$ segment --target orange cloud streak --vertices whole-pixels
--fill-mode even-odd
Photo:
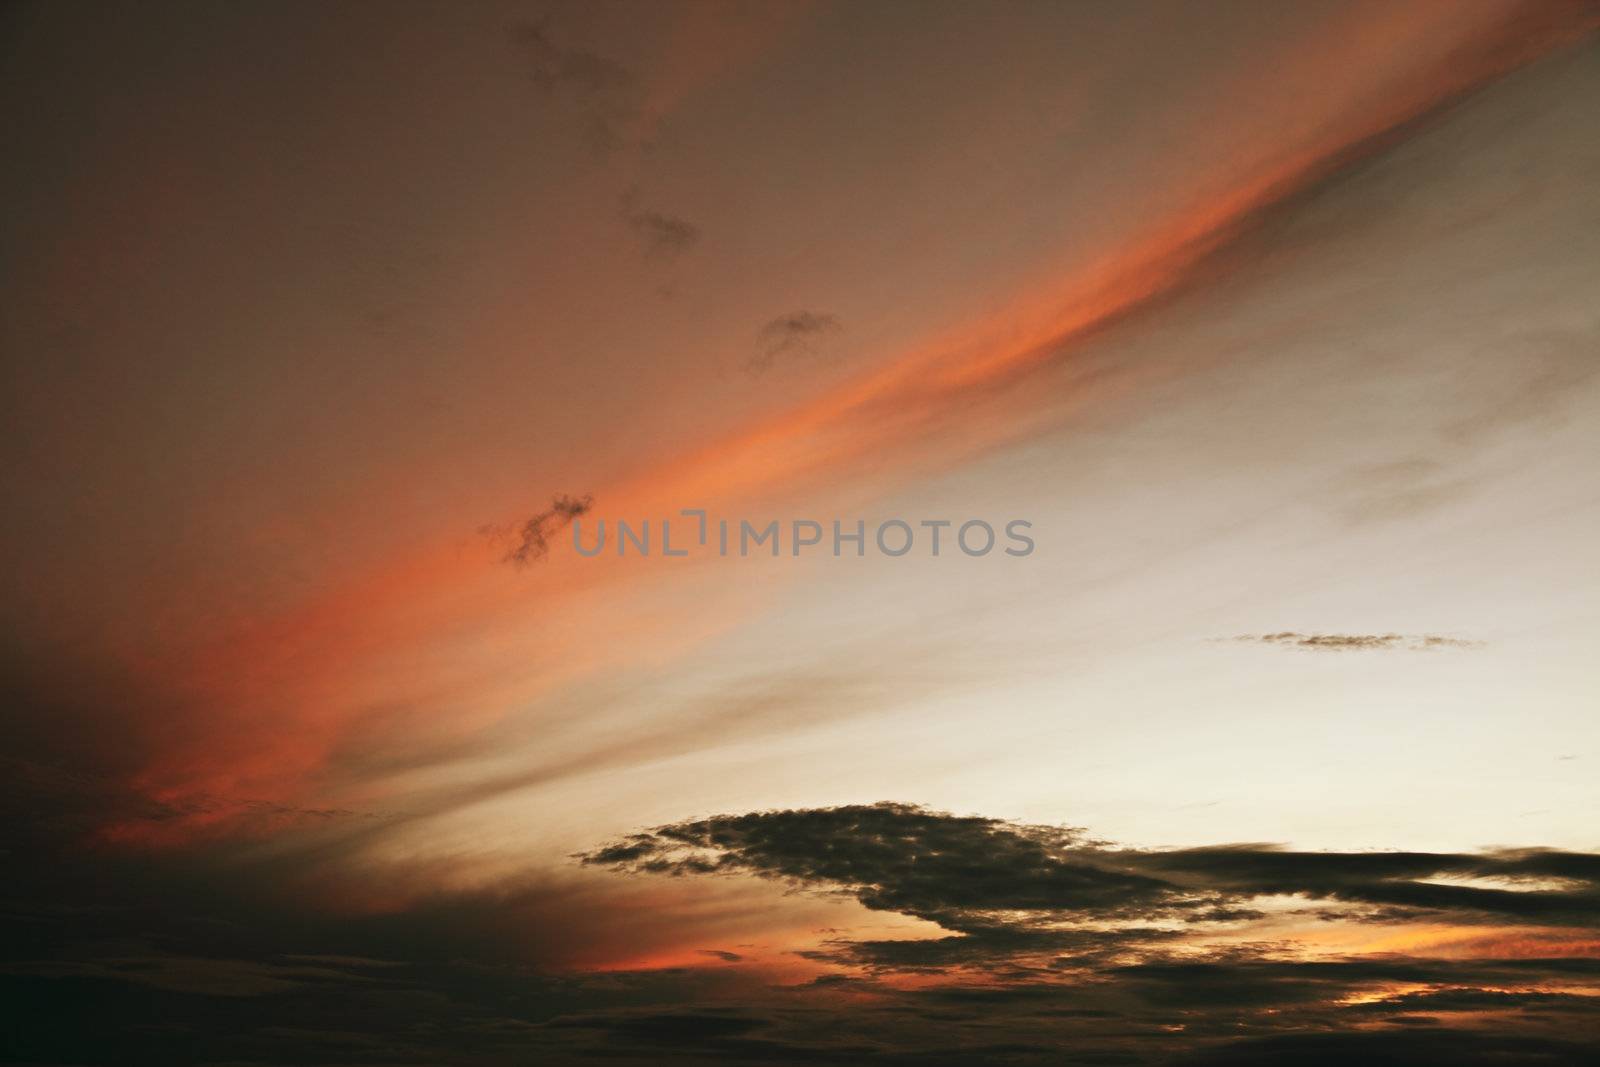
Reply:
[[[409,730],[443,739],[470,735],[517,705],[591,672],[652,655],[670,657],[731,626],[767,594],[730,590],[692,616],[651,614],[645,606],[664,580],[623,559],[594,567],[559,553],[540,566],[534,587],[493,566],[487,547],[440,543],[388,561],[289,611],[237,625],[174,654],[150,655],[139,666],[143,675],[179,709],[161,728],[157,755],[135,783],[146,794],[168,802],[201,793],[246,795],[294,803],[327,786],[316,778],[352,739],[400,716]],[[780,491],[794,495],[826,478],[859,489],[907,477],[919,465],[947,463],[995,446],[1026,430],[1039,405],[1005,389],[1043,361],[1063,359],[1094,332],[1208,276],[1213,255],[1268,210],[1401,132],[1407,124],[1483,81],[1592,29],[1595,16],[1561,3],[1525,5],[1487,23],[1444,64],[1389,86],[1369,110],[1326,127],[1296,152],[1262,162],[1219,194],[1152,225],[1146,233],[1074,276],[1049,279],[1005,310],[933,339],[882,368],[790,412],[595,492],[611,515],[660,516],[686,506],[720,504],[726,509]],[[1397,5],[1378,23],[1351,23],[1342,39],[1322,41],[1299,63],[1332,68],[1380,42],[1423,38],[1436,27],[1439,13],[1422,5]],[[153,835],[162,839],[226,827],[226,813],[178,819]],[[866,458],[893,455],[895,464],[849,478]],[[150,827],[118,826],[113,835],[151,837]],[[1099,394],[1083,393],[1052,402],[1091,403]],[[397,709],[429,705],[420,718]]]

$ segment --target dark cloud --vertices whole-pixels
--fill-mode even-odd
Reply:
[[[1103,968],[1096,977],[1113,982],[1138,1001],[1153,1006],[1181,1010],[1243,1006],[1284,1008],[1298,1004],[1325,1007],[1332,1015],[1371,1014],[1373,1005],[1384,1005],[1380,1013],[1438,1012],[1452,997],[1464,1002],[1477,994],[1497,991],[1479,987],[1520,986],[1566,976],[1567,981],[1600,978],[1600,962],[1590,958],[1509,960],[1443,960],[1385,956],[1319,960],[1239,954],[1234,958],[1214,955],[1201,958],[1174,956]],[[1393,994],[1351,1001],[1351,994],[1373,990],[1390,990],[1407,985],[1432,987],[1426,996],[1408,1001],[1409,994]],[[1504,1006],[1522,1006],[1514,1000],[1502,1002]],[[1578,1007],[1592,1006],[1593,1002],[1579,1002]]]
[[[471,891],[406,893],[404,874],[374,875],[403,902],[376,913],[325,906],[345,895],[338,870],[362,836],[386,833],[388,820],[274,816],[270,849],[247,837],[200,842],[160,854],[91,846],[98,823],[168,816],[119,785],[130,741],[75,728],[66,716],[59,745],[19,732],[27,748],[12,757],[4,906],[0,913],[0,992],[16,1010],[0,1058],[24,1062],[481,1063],[757,1063],[962,1064],[1160,1063],[1212,1054],[1201,1062],[1268,1062],[1272,1038],[1299,1039],[1363,1029],[1444,1031],[1467,1016],[1504,1047],[1580,1052],[1570,1039],[1595,1023],[1600,960],[1561,955],[1576,926],[1594,929],[1600,857],[1538,848],[1474,853],[1309,853],[1256,844],[1165,850],[1121,849],[1085,831],[885,804],[711,816],[628,835],[591,852],[587,867],[666,877],[755,876],[811,891],[849,894],[870,908],[929,919],[944,932],[899,940],[838,934],[804,952],[832,978],[774,989],[759,962],[707,947],[703,966],[592,976],[563,961],[601,937],[620,955],[672,923],[673,910],[617,908],[592,884],[578,891],[517,878]],[[1525,959],[1295,958],[1290,946],[1215,947],[1284,907],[1319,917],[1520,926],[1536,956]],[[1372,1037],[1367,1061],[1452,1048]],[[73,1025],[76,1012],[95,1018],[93,1029]]]
[[[1240,635],[1232,639],[1241,642],[1258,643],[1323,651],[1372,650],[1389,650],[1398,649],[1421,651],[1448,648],[1470,648],[1481,647],[1481,642],[1440,635],[1408,635],[1395,633],[1375,634],[1313,634],[1290,631],[1254,635]]]
[[[1551,1063],[1576,1062],[1586,1046],[1563,1042],[1561,1035],[1600,1017],[1600,960],[1582,955],[1600,921],[1600,854],[1529,848],[1460,853],[1295,851],[1262,844],[1155,850],[1120,848],[1077,829],[941,813],[906,804],[883,803],[823,809],[769,811],[691,820],[630,835],[581,857],[584,863],[649,877],[758,876],[806,891],[848,893],[868,908],[935,922],[946,934],[870,940],[837,934],[801,956],[840,969],[812,989],[841,988],[887,999],[872,1027],[884,1056],[854,1056],[864,1062],[1156,1063],[1225,1063],[1237,1044],[1240,1062],[1270,1062],[1268,1034],[1304,1042],[1311,1063],[1323,1053],[1313,1037],[1375,1026],[1391,1028],[1359,1043],[1370,1055],[1340,1062],[1422,1063],[1453,1048],[1449,1040],[1389,1039],[1389,1033],[1440,1029],[1438,1017],[1468,1014],[1506,1048],[1548,1049]],[[1243,931],[1271,928],[1272,915],[1309,919],[1524,928],[1523,950],[1550,954],[1516,959],[1411,958],[1401,955],[1305,958],[1296,944],[1241,940]],[[883,983],[903,973],[937,984],[900,989]],[[931,1027],[947,1033],[943,1047],[919,1044]],[[1011,1039],[1003,1045],[982,1043],[996,1031]]]
[[[1442,1015],[1469,1013],[1522,1035],[1545,1037],[1600,1016],[1600,960],[1590,956],[1600,922],[1600,854],[1529,848],[1466,853],[1297,851],[1261,844],[1154,850],[1116,847],[1078,829],[947,814],[900,803],[770,811],[690,820],[630,835],[581,857],[584,863],[647,877],[769,877],[793,889],[849,894],[869,909],[895,912],[938,924],[944,935],[870,940],[838,933],[801,956],[839,969],[828,984],[895,997],[900,1009],[927,1023],[968,1029],[981,1017],[1017,1036],[1053,1034],[1085,1058],[1050,1059],[1017,1045],[1018,1062],[1158,1062],[1253,1033],[1312,1030],[1334,1033],[1360,1026],[1429,1027]],[[1307,958],[1295,942],[1249,941],[1247,931],[1271,936],[1273,916],[1289,919],[1523,929],[1516,958],[1412,958],[1400,955]],[[902,990],[875,982],[916,974],[941,984]]]
[[[501,561],[520,568],[543,559],[549,554],[549,537],[570,525],[572,521],[592,509],[593,499],[592,494],[576,497],[561,494],[554,497],[549,508],[529,518],[518,527],[480,526],[479,533],[495,542],[510,541],[510,545]]]
[[[1057,970],[1091,968],[1163,943],[1176,942],[1184,937],[1182,931],[1155,929],[1063,929],[1000,923],[972,923],[957,936],[932,938],[860,941],[841,938],[829,941],[822,949],[802,952],[803,957],[822,962],[890,971],[938,973],[955,967],[1003,971],[1022,959],[1050,958],[1047,966]]]
[[[1350,1006],[1347,1010],[1355,1013],[1381,1015],[1398,1012],[1443,1014],[1455,1012],[1477,1012],[1524,1008],[1536,1009],[1549,1007],[1588,1008],[1591,1003],[1584,997],[1576,994],[1538,990],[1509,991],[1496,989],[1453,988],[1406,993],[1384,999],[1364,1002]]]
[[[737,953],[725,950],[700,949],[700,954],[727,962],[740,962],[744,957]]]
[[[1259,1064],[1294,1064],[1298,1067],[1347,1067],[1353,1063],[1370,1067],[1435,1067],[1445,1063],[1461,1067],[1486,1067],[1516,1064],[1525,1067],[1583,1067],[1595,1063],[1596,1045],[1561,1037],[1523,1036],[1476,1030],[1291,1034],[1220,1044],[1175,1060],[1177,1067],[1248,1067]]]
[[[1404,909],[1403,914],[1450,913],[1455,919],[1600,925],[1600,854],[1531,849],[1471,853],[1303,852],[1256,844],[1165,850],[1121,849],[1090,840],[1079,830],[946,814],[902,804],[882,803],[826,809],[761,812],[674,824],[630,837],[584,856],[584,863],[646,873],[679,875],[742,872],[850,892],[869,909],[895,911],[936,923],[963,937],[914,945],[841,945],[833,955],[861,959],[893,952],[918,963],[945,964],[976,952],[1002,956],[1081,948],[1087,924],[1118,922],[1116,933],[1093,932],[1095,949],[1157,940],[1146,923],[1235,924],[1257,921],[1264,914],[1252,904],[1270,898],[1341,902],[1363,908]]]
[[[841,331],[844,327],[834,315],[800,310],[773,319],[760,330],[758,336],[760,350],[747,362],[747,370],[757,374],[764,373],[780,360],[793,355],[808,355],[816,353],[828,337]]]
[[[647,255],[656,258],[669,259],[686,252],[697,244],[701,235],[700,228],[685,219],[639,205],[636,191],[630,191],[622,199],[623,219],[641,241]]]
[[[1025,910],[1069,910],[1088,915],[1159,909],[1182,892],[1170,883],[1129,871],[1080,862],[1086,844],[1079,831],[1067,828],[1016,825],[988,818],[953,816],[903,804],[883,803],[835,808],[764,812],[720,817],[666,826],[621,841],[583,857],[587,864],[616,866],[647,873],[691,874],[736,871],[849,889],[870,909],[896,911],[933,921],[953,930],[983,930],[993,925],[989,913]]]

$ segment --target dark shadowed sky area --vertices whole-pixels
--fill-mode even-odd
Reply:
[[[1600,1060],[1600,720],[1593,649],[1600,638],[1600,138],[1600,13],[1578,0],[1220,1],[1210,3],[252,2],[12,3],[0,10],[0,267],[4,272],[0,570],[0,1061],[39,1064],[1529,1064],[1568,1067]],[[778,542],[740,553],[740,526],[777,520]],[[914,543],[900,556],[874,537],[898,519]],[[966,552],[969,520],[994,530],[992,551]]]

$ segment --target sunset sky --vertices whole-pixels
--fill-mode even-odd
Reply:
[[[1593,1064],[1600,1053],[1600,37],[1600,9],[1579,0],[1048,2],[14,3],[3,9],[4,463],[0,943],[3,1063]],[[739,524],[778,521],[778,550],[738,551]],[[956,529],[979,519],[997,532],[992,552],[964,553]],[[651,552],[617,551],[618,522],[652,529]],[[874,534],[898,519],[914,539],[897,557]],[[865,538],[834,553],[833,524]]]

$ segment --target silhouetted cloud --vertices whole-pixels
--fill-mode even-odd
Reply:
[[[821,893],[848,892],[867,908],[927,919],[949,932],[932,938],[860,939],[839,934],[801,956],[842,969],[803,988],[874,997],[871,1047],[840,1055],[854,1062],[1180,1063],[1325,1062],[1590,1063],[1597,1046],[1569,1039],[1600,1016],[1600,959],[1592,958],[1595,938],[1575,931],[1600,926],[1600,854],[1540,849],[1505,849],[1468,853],[1294,851],[1260,843],[1157,850],[1116,847],[1078,829],[947,814],[903,803],[715,815],[632,834],[581,857],[584,863],[647,876],[758,876]],[[1307,956],[1300,945],[1241,937],[1276,916],[1302,923],[1335,920],[1524,928],[1523,955],[1510,957]],[[828,1046],[788,1031],[777,1011],[727,1037],[760,1039],[770,1060],[828,1058]],[[1471,1016],[1477,1037],[1470,1042],[1438,1019]],[[731,1046],[710,1054],[719,1036],[699,1037],[705,1058],[736,1058]],[[899,972],[925,976],[909,987],[887,983]],[[934,1033],[962,1034],[957,1046],[927,1040]],[[995,1032],[1007,1035],[1006,1043],[983,1044]]]
[[[743,958],[740,954],[724,950],[702,949],[698,950],[700,954],[721,960],[725,962],[740,962]]]
[[[776,318],[767,323],[759,332],[760,351],[747,362],[747,370],[759,374],[771,368],[778,360],[791,355],[815,353],[828,336],[842,331],[842,324],[834,315],[800,310]]]
[[[1425,894],[1390,920],[1486,917],[1492,927],[1591,918],[1600,856],[1532,849],[1471,853],[1307,853],[1256,845],[1161,850],[1121,849],[1079,830],[881,804],[710,817],[630,835],[589,855],[589,865],[662,876],[757,875],[818,892],[848,892],[868,907],[931,918],[949,932],[929,938],[853,939],[841,933],[803,957],[836,970],[818,979],[778,986],[742,953],[704,947],[705,964],[592,974],[551,968],[552,939],[579,946],[631,916],[607,907],[586,927],[596,896],[515,879],[473,890],[431,892],[374,913],[315,908],[295,888],[328,850],[218,848],[132,856],[74,850],[53,835],[9,840],[7,906],[0,918],[0,993],[13,1008],[6,1053],[27,1062],[444,1062],[489,1065],[532,1057],[547,1063],[858,1063],[862,1065],[1277,1062],[1299,1049],[1307,1062],[1473,1062],[1444,1020],[1471,1018],[1478,1046],[1504,1053],[1503,1062],[1584,1063],[1600,997],[1600,959],[1559,954],[1573,933],[1549,927],[1546,954],[1519,958],[1417,958],[1396,954],[1308,959],[1293,946],[1239,939],[1263,912],[1320,900],[1361,909],[1374,894]],[[94,1028],[62,1026],[61,1004],[98,1020]],[[1258,912],[1214,902],[1274,895]],[[653,925],[672,917],[649,910],[633,920]]]
[[[1126,849],[1091,840],[1079,830],[940,813],[909,805],[884,803],[833,808],[761,812],[667,825],[623,839],[582,857],[584,863],[646,874],[691,875],[745,872],[813,888],[850,891],[868,909],[897,912],[932,922],[959,936],[918,941],[834,941],[812,957],[911,970],[959,965],[992,965],[1054,954],[1069,964],[1092,964],[1175,939],[1183,928],[1240,926],[1261,920],[1266,906],[1322,901],[1346,908],[1323,916],[1390,921],[1449,915],[1451,921],[1600,926],[1600,854],[1531,849],[1460,853],[1372,852],[1303,852],[1256,844],[1163,850]]]
[[[550,508],[529,518],[518,527],[483,526],[478,532],[496,542],[511,539],[512,543],[502,558],[503,562],[521,568],[548,556],[550,536],[569,526],[574,519],[588,512],[594,506],[591,493],[580,497],[559,494],[553,498]]]

